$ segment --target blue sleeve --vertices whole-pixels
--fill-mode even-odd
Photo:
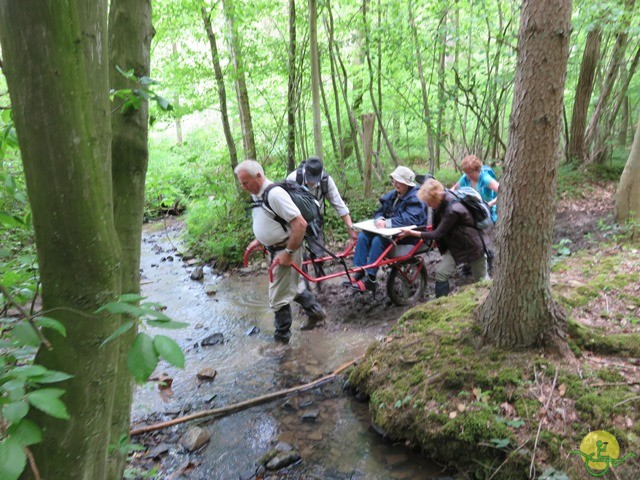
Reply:
[[[466,187],[470,186],[470,184],[466,175],[467,174],[463,174],[458,181],[458,186],[461,187]]]
[[[481,195],[484,201],[488,202],[494,199],[498,195],[494,191],[489,188],[489,185],[493,179],[489,174],[485,172],[481,172],[478,182],[477,186],[477,190]]]
[[[391,218],[391,226],[394,228],[412,225],[422,226],[426,225],[426,214],[424,206],[416,196],[415,192],[412,192],[412,194],[406,201],[403,208],[398,211],[398,213]]]

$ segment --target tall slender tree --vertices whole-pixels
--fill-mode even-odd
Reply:
[[[321,116],[320,91],[320,63],[318,47],[317,14],[317,9],[316,0],[308,0],[309,35],[310,43],[311,88],[312,92],[313,125],[314,139],[314,145],[315,155],[322,159],[323,155],[322,129]]]
[[[231,129],[228,112],[226,88],[217,45],[217,40],[211,22],[210,14],[205,7],[201,7],[201,15],[209,41],[215,78],[216,79],[222,124],[226,143],[229,154],[231,171],[233,171],[238,163],[237,151],[235,141]]]
[[[255,139],[248,92],[246,83],[244,62],[240,39],[236,24],[238,12],[235,4],[236,0],[223,0],[223,10],[227,25],[227,34],[228,46],[234,70],[234,81],[238,103],[238,108],[241,125],[245,159],[256,159],[256,154]]]

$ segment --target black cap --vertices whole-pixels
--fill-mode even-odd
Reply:
[[[322,178],[323,168],[323,164],[321,160],[317,157],[310,157],[305,161],[304,172],[304,179],[306,183],[318,184]]]

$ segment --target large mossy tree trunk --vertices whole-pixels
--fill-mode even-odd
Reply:
[[[132,109],[121,115],[117,110],[117,105],[113,105],[111,150],[115,225],[122,252],[122,292],[140,294],[140,254],[144,204],[145,182],[148,160],[148,121],[149,113],[148,102],[142,102],[137,110]],[[137,78],[150,75],[150,47],[153,34],[151,22],[151,0],[111,0],[109,15],[109,69],[110,87],[114,89],[132,88],[131,82],[119,73],[116,66],[126,71],[132,68]],[[122,437],[128,437],[130,426],[130,411],[133,395],[133,383],[127,367],[127,356],[136,332],[132,329],[117,340],[118,354],[116,388],[114,394],[111,443],[116,443]],[[111,455],[110,478],[121,478],[127,456],[116,448]]]
[[[108,72],[107,1],[85,1],[73,2],[0,2],[0,38],[3,60],[21,152],[30,204],[32,208],[42,289],[43,310],[65,324],[67,336],[46,332],[54,348],[38,350],[36,362],[48,368],[73,374],[73,378],[59,384],[67,392],[62,396],[71,418],[67,421],[29,412],[43,431],[43,440],[32,448],[42,479],[108,479],[108,452],[117,364],[117,349],[114,343],[100,349],[101,342],[118,327],[118,318],[93,315],[94,310],[106,301],[114,300],[121,292],[122,257],[115,225],[112,184],[111,135]]]
[[[566,0],[530,0],[523,3],[518,45],[518,59],[508,145],[500,194],[500,218],[497,228],[496,243],[497,259],[493,286],[478,315],[487,342],[500,347],[530,347],[542,345],[560,346],[564,319],[559,307],[553,300],[550,287],[551,250],[555,217],[555,200],[558,153],[562,114],[562,102],[567,65],[570,29],[571,2]]]

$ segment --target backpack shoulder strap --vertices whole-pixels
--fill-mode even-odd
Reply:
[[[329,187],[328,185],[329,177],[327,173],[323,171],[320,183],[320,189],[322,194],[323,200],[326,195],[327,195]]]
[[[270,205],[268,199],[269,194],[272,189],[278,186],[283,187],[275,182],[266,187],[264,191],[261,196],[261,204],[264,209],[269,213],[273,215],[274,220],[276,220],[282,227],[285,231],[287,230],[286,226],[287,222],[274,211]]]

